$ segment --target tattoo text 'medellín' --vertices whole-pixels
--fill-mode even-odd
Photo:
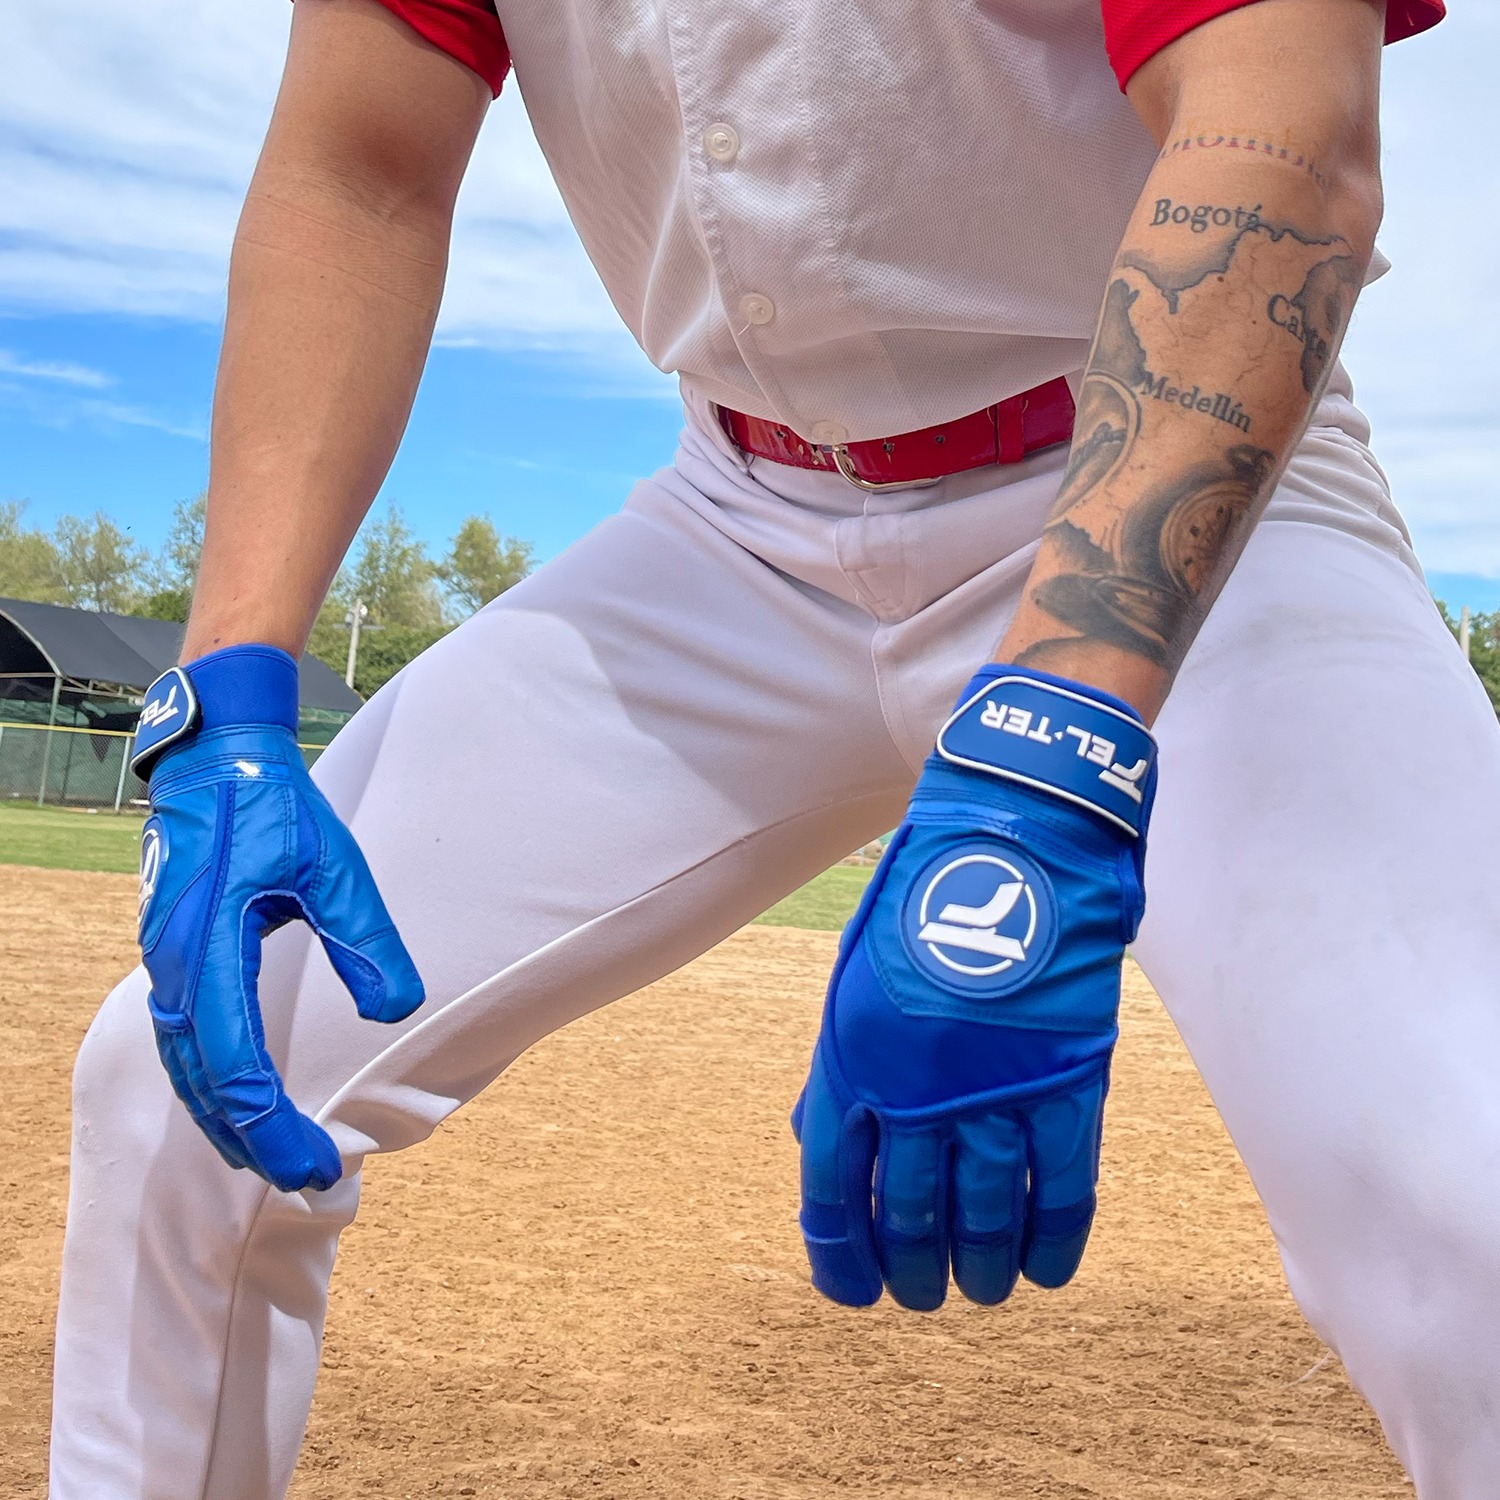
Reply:
[[[1222,391],[1208,395],[1196,384],[1186,389],[1168,384],[1166,375],[1153,377],[1148,369],[1138,388],[1141,393],[1156,400],[1178,405],[1187,410],[1206,414],[1247,434],[1252,430],[1252,420],[1239,401]]]

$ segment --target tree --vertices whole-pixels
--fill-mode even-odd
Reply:
[[[163,577],[163,588],[184,591],[190,596],[195,585],[202,552],[207,510],[207,492],[203,491],[191,499],[180,501],[176,507],[162,551],[160,566]]]
[[[1500,612],[1476,615],[1471,621],[1471,663],[1485,688],[1499,718],[1500,716]]]
[[[141,584],[143,595],[132,605],[131,612],[139,616],[183,623],[188,619],[201,558],[207,507],[206,491],[176,504],[165,542],[160,552],[143,570]]]
[[[501,537],[490,517],[474,515],[465,519],[453,539],[448,554],[439,566],[439,575],[455,601],[468,613],[473,613],[527,576],[534,566],[534,550],[529,543],[510,537]]]
[[[1486,690],[1498,717],[1500,717],[1500,612],[1470,616],[1470,663]],[[1457,636],[1459,626],[1444,604],[1439,600],[1438,607],[1450,630]]]
[[[371,623],[439,632],[448,624],[436,585],[437,569],[422,543],[414,537],[397,507],[391,504],[381,518],[365,526],[360,535],[358,550],[345,587],[369,608]]]
[[[7,501],[0,503],[0,596],[47,603],[66,603],[68,596],[63,584],[56,545],[46,533],[24,525],[23,518],[26,501]]]
[[[357,692],[368,698],[418,656],[446,634],[447,627],[428,629],[413,627],[393,626],[362,634],[354,684]],[[347,659],[339,661],[336,669],[342,677]],[[343,649],[347,652],[348,631],[344,635]]]
[[[532,568],[533,550],[528,543],[500,535],[488,517],[468,517],[452,540],[442,563],[434,564],[423,545],[415,538],[394,506],[362,531],[353,563],[339,573],[314,623],[308,651],[342,676],[346,667],[349,642],[348,614],[357,599],[370,610],[356,663],[355,688],[368,697],[444,634],[455,623],[446,614],[436,584],[440,579],[456,604],[469,613],[521,580]]]
[[[353,687],[367,699],[413,659],[447,633],[448,625],[421,627],[381,625],[372,630],[367,622],[361,637]],[[348,616],[354,597],[348,573],[341,573],[319,612],[309,639],[308,652],[343,677],[346,670],[350,636]]]
[[[147,557],[142,548],[101,509],[88,519],[65,515],[58,522],[55,535],[61,582],[69,602],[78,607],[99,611],[126,612],[144,592]]]
[[[350,637],[347,615],[356,601],[363,603],[368,611],[356,666],[355,689],[368,697],[418,654],[442,636],[450,626],[437,585],[438,570],[423,544],[415,538],[396,506],[362,528],[352,562],[339,573],[317,617],[309,640],[309,651],[342,676],[346,668]]]
[[[164,588],[155,590],[135,604],[129,612],[140,617],[186,623],[190,612],[192,596],[190,590],[179,588]]]

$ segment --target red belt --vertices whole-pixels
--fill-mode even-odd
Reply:
[[[794,467],[837,471],[852,483],[866,490],[934,484],[943,477],[994,464],[1014,464],[1030,453],[1071,440],[1075,407],[1065,378],[1058,378],[952,422],[890,437],[843,444],[820,444],[806,441],[781,424],[720,407],[720,418],[730,438],[743,452]]]

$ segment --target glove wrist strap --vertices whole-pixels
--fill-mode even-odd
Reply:
[[[945,762],[1030,786],[1090,810],[1133,838],[1142,836],[1154,787],[1157,746],[1137,714],[1126,703],[1094,689],[1022,667],[991,665],[975,674],[937,738],[936,753]]]
[[[163,673],[146,691],[131,755],[131,768],[138,776],[147,776],[161,753],[200,730],[252,725],[279,728],[295,733],[298,719],[298,671],[296,661],[286,652],[270,645],[250,644],[228,647]]]

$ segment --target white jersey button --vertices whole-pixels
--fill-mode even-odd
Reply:
[[[744,295],[739,301],[739,310],[746,323],[753,326],[760,326],[770,323],[776,315],[775,304],[763,294],[752,292]]]
[[[740,137],[733,127],[721,122],[710,125],[705,132],[703,138],[704,149],[711,158],[723,164],[733,163],[740,150]]]
[[[848,429],[841,424],[830,420],[822,420],[812,426],[809,435],[814,443],[828,445],[844,444],[848,438]]]

